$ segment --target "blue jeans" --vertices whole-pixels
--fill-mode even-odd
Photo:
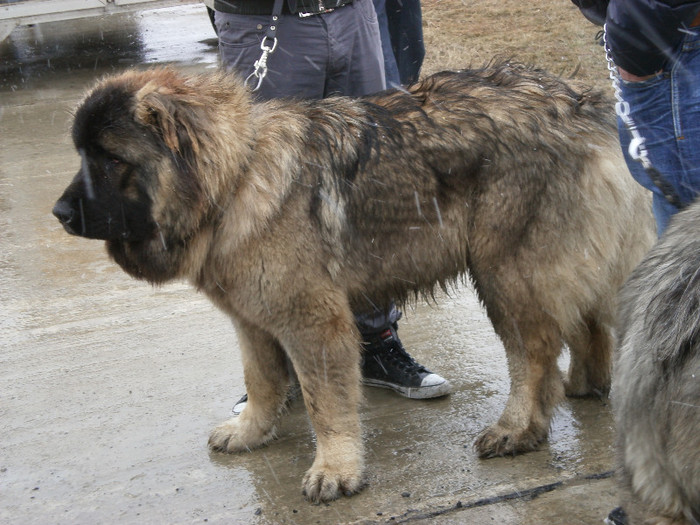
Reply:
[[[700,28],[693,28],[693,33],[687,35],[675,53],[671,70],[662,72],[653,78],[639,82],[627,82],[620,79],[623,99],[630,104],[630,114],[645,142],[650,162],[674,188],[683,203],[692,203],[700,192]],[[631,136],[618,118],[620,140],[628,167],[634,178],[642,185],[653,192],[653,207],[659,237],[665,231],[670,219],[679,209],[669,203],[644,170],[641,164],[631,159],[628,150]]]

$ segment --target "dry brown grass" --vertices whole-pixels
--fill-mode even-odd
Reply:
[[[455,69],[481,65],[495,56],[511,58],[521,62],[530,63],[567,77],[575,73],[575,77],[603,89],[610,89],[603,49],[593,41],[598,28],[586,20],[569,0],[422,0],[423,9],[426,57],[422,73],[427,74],[446,69]]]

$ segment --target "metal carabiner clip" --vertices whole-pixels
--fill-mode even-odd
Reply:
[[[267,73],[267,61],[268,55],[275,51],[277,44],[277,37],[272,38],[272,47],[268,46],[267,41],[272,37],[265,36],[261,42],[260,46],[262,53],[259,59],[254,64],[254,71],[245,79],[244,84],[247,88],[253,77],[257,78],[256,86],[251,91],[257,91],[260,87]]]

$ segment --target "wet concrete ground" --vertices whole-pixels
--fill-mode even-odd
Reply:
[[[203,6],[186,7],[20,29],[0,46],[0,522],[5,523],[421,523],[598,524],[616,503],[616,490],[610,474],[613,465],[611,413],[601,400],[567,400],[555,417],[549,442],[534,454],[481,461],[470,447],[479,431],[498,417],[506,401],[508,379],[503,351],[471,290],[465,286],[432,306],[421,304],[407,310],[399,333],[415,358],[451,380],[455,392],[445,399],[412,402],[387,391],[367,388],[363,412],[369,486],[359,495],[316,507],[305,502],[300,493],[301,478],[313,459],[313,436],[301,402],[293,403],[274,444],[241,456],[208,452],[208,431],[229,416],[231,407],[244,390],[236,337],[228,319],[184,283],[155,289],[131,279],[107,259],[101,243],[67,236],[49,210],[80,164],[69,138],[71,111],[94,78],[129,67],[167,63],[197,71],[217,67],[216,42]]]

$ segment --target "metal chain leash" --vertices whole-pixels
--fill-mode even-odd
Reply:
[[[620,79],[617,68],[613,60],[607,41],[607,25],[603,25],[603,41],[608,69],[616,101],[615,108],[616,114],[622,121],[631,136],[628,152],[633,160],[640,162],[652,181],[661,191],[665,199],[676,208],[682,209],[688,205],[683,203],[675,189],[653,166],[649,159],[644,137],[642,136],[630,114],[630,107],[628,102],[623,99]]]
[[[603,41],[608,69],[616,101],[615,108],[616,113],[621,119],[632,136],[628,150],[630,155],[633,160],[641,162],[645,169],[652,167],[645,145],[645,141],[631,117],[629,104],[623,99],[620,85],[620,81],[616,66],[612,58],[607,41],[607,25],[603,26]]]

